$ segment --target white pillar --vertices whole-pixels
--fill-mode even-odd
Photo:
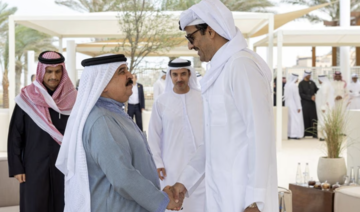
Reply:
[[[34,67],[35,59],[35,52],[33,51],[27,51],[27,62],[28,72],[28,76],[26,77],[30,77],[28,79],[29,79],[28,84],[29,84],[33,83],[31,82],[31,78],[30,78],[33,74],[36,74],[36,71]]]
[[[59,41],[58,52],[62,54],[63,52],[63,40],[62,36],[60,36],[58,37]]]
[[[343,78],[348,84],[350,81],[350,74],[351,76],[350,69],[350,47],[346,46],[347,47],[340,47],[340,65]],[[351,17],[350,8],[350,0],[341,0],[340,3],[340,26],[343,27],[350,27],[350,15]]]
[[[268,47],[267,58],[267,62],[271,70],[273,70],[273,40],[274,22],[274,16],[272,13],[269,18],[268,31]]]
[[[11,118],[13,110],[15,106],[15,24],[13,15],[9,16],[9,23],[8,21],[9,29],[8,35],[9,43],[9,60],[8,68],[9,88],[9,119]]]
[[[66,66],[68,73],[69,76],[73,84],[76,85],[77,76],[76,63],[76,45],[74,40],[69,40],[67,41],[66,52]]]
[[[282,88],[282,55],[283,35],[282,31],[278,31],[277,36],[277,69],[276,96],[276,137],[277,149],[281,151],[282,141],[282,95],[283,97]]]

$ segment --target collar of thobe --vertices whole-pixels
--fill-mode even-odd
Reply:
[[[115,100],[109,98],[101,97],[100,97],[96,104],[96,105],[104,108],[116,113],[124,113],[124,103],[118,102]]]

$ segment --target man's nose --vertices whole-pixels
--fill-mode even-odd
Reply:
[[[188,41],[188,49],[191,50],[194,48],[194,45],[192,44]]]

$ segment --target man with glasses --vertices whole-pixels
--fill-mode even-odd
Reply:
[[[205,175],[206,197],[206,211],[217,212],[225,211],[266,212],[273,212],[278,210],[277,186],[277,173],[275,139],[273,126],[272,91],[271,85],[272,73],[268,66],[259,55],[248,49],[244,37],[235,25],[231,11],[219,0],[204,0],[182,13],[180,17],[180,30],[187,31],[188,49],[197,51],[201,61],[208,62],[207,71],[201,82],[201,87],[204,109],[204,145],[198,148],[195,154],[183,171],[176,184],[172,188],[176,200],[181,200],[178,195],[183,194],[191,196]]]

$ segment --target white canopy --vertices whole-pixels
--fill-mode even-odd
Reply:
[[[17,15],[11,16],[15,23],[23,25],[51,35],[64,38],[67,37],[122,37],[122,32],[118,22],[119,12],[100,12],[98,13],[89,13],[70,15],[34,16],[19,16]],[[267,13],[233,12],[236,26],[241,30],[245,37],[249,37],[268,24],[273,14]],[[172,12],[163,12],[171,15],[173,18],[174,25],[178,25],[178,22],[181,11],[176,11]],[[176,31],[179,28],[175,28]]]
[[[118,46],[122,42],[112,41],[102,41],[98,42],[86,43],[77,44],[76,47],[76,52],[77,52],[94,57],[106,53],[104,52],[114,51],[114,48]],[[185,41],[184,42],[168,51],[165,50],[157,52],[153,52],[146,56],[161,56],[174,57],[189,56],[198,57],[197,52],[195,51],[189,51],[187,44],[187,42],[185,39],[181,38]],[[64,47],[63,51],[67,51],[66,47],[65,49]],[[119,51],[122,52],[121,48]]]
[[[360,38],[359,40],[360,32],[360,27],[338,28],[340,27],[329,27],[325,28],[316,29],[300,30],[279,30],[273,34],[274,36],[274,45],[278,45],[278,36],[281,32],[282,36],[282,46],[329,46],[333,47],[346,46],[360,46]],[[268,36],[263,39],[255,43],[253,47],[266,47],[270,41]]]
[[[102,37],[121,38],[125,37],[118,23],[119,12],[101,12],[99,13],[87,13],[72,15],[29,15],[25,16],[17,15],[13,15],[9,17],[9,77],[10,84],[9,95],[9,99],[10,115],[14,107],[15,90],[13,85],[15,85],[15,24],[20,24],[50,35],[59,37],[59,51],[62,51],[62,38],[90,37],[91,38],[97,37],[98,38]],[[269,30],[269,35],[273,33],[274,25],[274,14],[270,13],[233,12],[233,16],[235,20],[235,24],[242,32],[245,38],[249,38],[265,26],[268,26]],[[174,21],[174,25],[178,26],[178,22],[181,11],[175,11],[173,12],[165,12],[173,17],[170,21]],[[272,66],[272,53],[268,57],[269,66]],[[71,50],[75,52],[76,44],[71,45]],[[270,41],[269,49],[272,49],[272,45]],[[71,62],[74,63],[74,58],[71,58]],[[178,27],[174,27],[174,30],[178,30]],[[75,64],[74,67],[70,67],[69,70],[74,69]],[[177,54],[173,56],[181,56]],[[179,48],[178,53],[181,52]],[[69,51],[69,46],[67,46]],[[70,54],[75,55],[75,53]]]

